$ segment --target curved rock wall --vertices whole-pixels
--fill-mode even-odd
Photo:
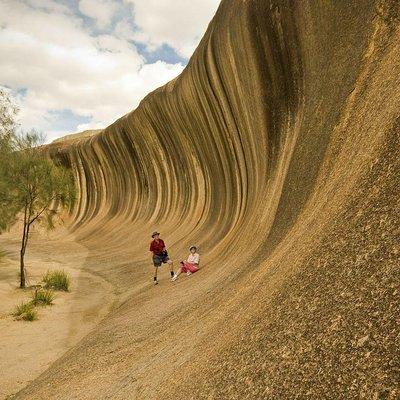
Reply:
[[[147,96],[138,107],[95,136],[51,145],[50,152],[75,170],[80,199],[74,210],[70,228],[94,253],[89,267],[110,279],[125,296],[124,302],[85,343],[24,393],[32,396],[46,393],[57,397],[106,398],[227,398],[354,398],[370,394],[397,396],[393,360],[395,311],[400,309],[394,293],[396,268],[394,233],[399,178],[397,166],[400,98],[399,2],[393,1],[224,0],[186,69],[179,77]],[[161,230],[174,258],[183,256],[189,244],[199,244],[204,269],[183,289],[165,289],[162,300],[147,295],[150,272],[145,271],[149,233],[155,229]],[[176,311],[179,318],[158,310],[161,303]],[[192,343],[181,341],[169,348],[173,337],[192,337]],[[149,303],[157,321],[143,319]],[[177,373],[186,383],[176,390],[173,376]],[[48,386],[51,381],[58,381],[56,393]],[[136,266],[133,285],[130,261]],[[88,362],[88,354],[99,362],[93,365]],[[155,341],[143,334],[149,331],[154,333]]]

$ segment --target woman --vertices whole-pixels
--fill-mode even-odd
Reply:
[[[193,273],[197,272],[199,268],[200,255],[197,252],[197,247],[195,246],[191,246],[190,249],[190,253],[187,259],[187,261],[181,261],[181,266],[171,280],[174,281],[177,279],[182,272],[186,272],[187,275],[191,275]]]

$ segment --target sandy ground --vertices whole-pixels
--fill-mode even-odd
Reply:
[[[0,259],[0,330],[1,334],[0,349],[0,399],[7,399],[37,377],[57,359],[92,330],[111,308],[115,300],[112,285],[100,277],[82,270],[87,254],[86,248],[76,243],[72,238],[60,241],[56,236],[37,232],[33,234],[26,258],[28,277],[28,285],[35,285],[47,270],[62,269],[71,274],[72,282],[70,293],[57,292],[53,307],[38,308],[38,320],[33,322],[17,321],[10,314],[18,303],[29,300],[33,289],[29,288],[22,290],[18,288],[18,254],[19,244],[17,232],[0,236],[0,248],[6,255]]]

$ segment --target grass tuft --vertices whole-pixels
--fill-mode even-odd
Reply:
[[[45,288],[52,289],[62,291],[69,291],[70,283],[70,276],[65,271],[61,270],[57,270],[53,271],[47,271],[45,275],[43,276],[42,280],[45,284]]]
[[[12,314],[13,316],[19,318],[17,319],[22,319],[28,321],[32,321],[37,319],[37,312],[34,308],[34,305],[30,302],[26,303],[22,302],[21,304],[17,306]]]
[[[52,305],[55,295],[54,297],[54,292],[50,289],[45,290],[41,289],[36,289],[33,293],[32,297],[31,304],[35,306],[41,306]]]
[[[22,319],[26,321],[33,321],[38,319],[38,315],[36,310],[33,308],[29,310],[22,315]]]
[[[16,305],[15,311],[11,314],[16,317],[20,316],[30,310],[33,309],[34,305],[29,302],[26,303],[22,302],[22,303],[17,306]]]

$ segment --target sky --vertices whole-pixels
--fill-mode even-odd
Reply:
[[[181,73],[199,42],[218,7],[220,0],[0,0],[0,85],[7,89],[19,108],[18,121],[22,130],[35,129],[44,133],[49,141],[66,134],[91,129],[103,128],[136,107],[145,95],[174,78]]]

